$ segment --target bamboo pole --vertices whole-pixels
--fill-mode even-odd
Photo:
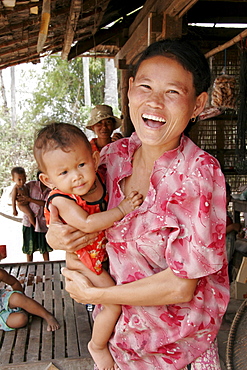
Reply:
[[[37,47],[37,52],[38,54],[42,52],[45,42],[47,37],[50,19],[50,16],[51,0],[43,0],[43,5],[41,19],[40,31],[39,32]]]
[[[247,29],[246,29],[232,39],[227,42],[226,43],[215,48],[205,54],[205,57],[208,58],[218,53],[219,52],[224,50],[235,44],[240,41],[244,38],[247,37]]]

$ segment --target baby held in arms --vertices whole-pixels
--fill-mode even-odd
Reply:
[[[102,264],[106,259],[106,240],[104,230],[108,228],[136,209],[142,203],[143,197],[137,191],[133,191],[121,201],[117,207],[107,210],[108,195],[105,186],[103,176],[97,171],[100,158],[99,152],[92,152],[91,146],[86,136],[78,127],[64,123],[51,123],[40,130],[34,144],[34,155],[41,173],[39,177],[42,182],[51,189],[45,211],[46,219],[49,224],[49,207],[51,203],[57,207],[61,219],[66,223],[86,233],[99,232],[97,239],[86,247],[77,250],[75,254],[66,252],[66,259],[67,267],[81,272],[97,287],[113,286],[115,283],[108,273],[103,269]],[[121,311],[121,305],[104,305],[104,308],[95,320],[92,338],[89,344],[89,350],[99,369],[118,369],[108,349],[108,342]]]

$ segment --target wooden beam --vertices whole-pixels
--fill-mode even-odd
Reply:
[[[181,18],[198,0],[175,0],[170,4],[166,10],[166,13],[171,17],[177,17]]]
[[[166,0],[168,1],[160,0],[147,0],[144,6],[137,16],[134,22],[129,28],[129,36],[128,40],[118,53],[115,58],[115,65],[118,69],[119,64],[117,60],[126,59],[126,64],[130,64],[131,60],[131,57],[133,57],[133,45],[135,45],[135,55],[144,50],[148,43],[148,18],[150,17],[150,13],[153,12],[159,15],[168,14],[173,17],[177,17],[179,18],[184,14],[185,10],[187,11],[197,0]],[[143,45],[140,45],[140,34],[143,41]],[[136,48],[136,46],[137,45],[140,47]]]
[[[208,58],[216,54],[217,53],[222,51],[237,43],[238,42],[240,42],[243,38],[247,37],[247,29],[246,29],[232,39],[227,42],[226,43],[215,48],[205,54],[205,57]]]
[[[67,60],[74,38],[75,32],[77,25],[82,6],[82,0],[72,0],[71,3],[70,12],[68,17],[67,22],[64,39],[62,52],[61,57],[63,60]]]
[[[163,39],[168,38],[174,39],[173,38],[181,37],[182,35],[182,18],[174,17],[169,16],[171,15],[165,14],[163,18],[163,26],[161,38]]]
[[[43,0],[43,4],[42,11],[40,28],[37,45],[37,53],[41,53],[42,51],[47,37],[50,20],[51,4],[51,0]]]
[[[123,23],[118,23],[112,27],[108,29],[102,29],[99,31],[94,35],[92,35],[85,40],[79,42],[74,46],[72,47],[68,57],[68,61],[79,55],[103,43],[105,43],[112,38],[119,34],[125,26]]]

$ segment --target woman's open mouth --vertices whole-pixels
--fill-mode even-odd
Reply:
[[[166,123],[166,120],[164,118],[155,116],[154,115],[144,114],[143,113],[142,118],[147,126],[151,128],[158,128],[162,126],[162,125]]]

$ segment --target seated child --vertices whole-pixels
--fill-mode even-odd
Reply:
[[[35,227],[35,216],[32,211],[30,207],[28,202],[19,202],[17,198],[23,195],[25,196],[29,196],[29,192],[27,187],[25,183],[26,183],[26,174],[24,168],[20,167],[14,167],[11,171],[12,179],[15,183],[14,187],[11,194],[12,198],[12,201],[13,215],[16,216],[18,215],[16,204],[21,211],[27,215],[30,223]]]
[[[47,331],[53,331],[58,330],[60,326],[54,316],[50,313],[41,305],[36,301],[28,297],[23,293],[23,289],[19,281],[13,276],[8,273],[4,269],[0,268],[0,282],[4,282],[6,284],[11,286],[13,290],[10,291],[6,289],[0,289],[0,329],[6,331],[10,331],[19,328],[24,327],[28,322],[28,317],[27,313],[30,313],[34,315],[39,316],[44,319],[47,323]]]
[[[142,202],[142,195],[135,191],[131,192],[128,197],[121,201],[118,207],[107,210],[107,196],[105,186],[101,177],[97,170],[100,157],[99,152],[92,152],[91,146],[86,136],[78,127],[63,123],[53,123],[40,130],[34,144],[34,155],[41,173],[40,180],[49,188],[53,189],[48,198],[46,214],[48,220],[48,209],[51,202],[58,208],[59,214],[63,221],[86,233],[101,231],[95,242],[77,251],[77,255],[68,253],[66,255],[67,267],[79,270],[97,287],[112,286],[114,282],[108,273],[101,267],[106,255],[105,249],[106,239],[103,230],[111,226],[139,206]],[[107,344],[117,320],[121,312],[121,307],[117,305],[109,305],[104,308],[95,320],[92,338],[89,344],[89,350],[99,369],[118,369],[108,349]]]

